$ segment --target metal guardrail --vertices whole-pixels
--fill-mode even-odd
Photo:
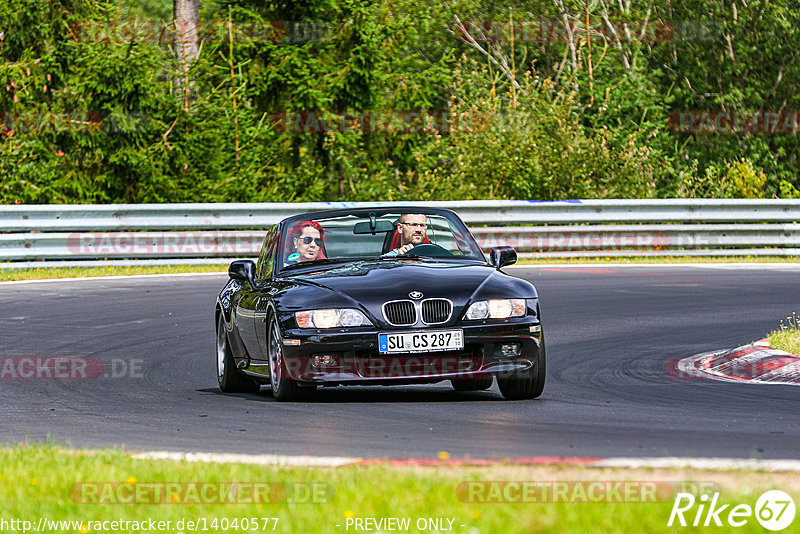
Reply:
[[[288,216],[301,212],[360,206],[390,206],[407,205],[448,208],[457,212],[468,225],[618,223],[730,223],[753,222],[793,223],[800,222],[800,200],[769,200],[646,199],[642,200],[594,200],[545,202],[531,201],[505,201],[501,200],[361,203],[352,202],[274,203],[96,205],[18,205],[0,206],[0,230],[17,232],[36,231],[82,231],[215,229],[257,229],[277,222]]]
[[[170,259],[214,262],[216,258],[257,256],[264,235],[258,230],[296,213],[345,207],[406,205],[453,208],[469,226],[485,250],[500,244],[514,246],[522,257],[716,255],[797,255],[800,251],[800,200],[657,200],[595,200],[550,202],[518,201],[393,202],[375,203],[333,202],[317,203],[89,205],[20,205],[0,206],[0,261],[75,260],[116,260]],[[11,262],[3,267],[22,265]]]

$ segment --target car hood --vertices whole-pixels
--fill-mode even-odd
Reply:
[[[447,298],[454,302],[454,317],[459,317],[462,308],[473,301],[494,298],[536,298],[537,294],[533,285],[526,281],[506,274],[488,265],[483,264],[452,262],[438,262],[384,261],[358,262],[332,268],[325,266],[317,271],[299,273],[288,278],[294,290],[287,290],[281,298],[281,307],[285,310],[340,306],[357,307],[364,309],[380,322],[382,303],[393,300],[409,299],[409,292],[422,292],[422,298]]]

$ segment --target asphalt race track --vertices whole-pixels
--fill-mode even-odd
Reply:
[[[548,377],[543,397],[533,401],[505,402],[495,387],[483,393],[457,393],[446,383],[428,386],[339,388],[320,390],[313,403],[276,403],[267,386],[258,394],[226,395],[216,387],[213,314],[215,297],[225,280],[224,275],[14,283],[0,284],[1,371],[0,388],[0,444],[50,439],[80,447],[120,446],[130,450],[163,450],[380,457],[434,456],[445,450],[455,457],[540,456],[672,456],[800,459],[800,388],[788,385],[758,385],[679,378],[668,371],[670,360],[717,349],[731,348],[760,338],[793,311],[800,311],[800,265],[636,267],[634,266],[513,268],[510,272],[532,280],[539,288],[548,350]],[[20,358],[44,359],[58,356],[81,357],[102,374],[90,379],[29,379],[12,377]]]

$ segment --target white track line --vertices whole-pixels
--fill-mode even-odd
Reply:
[[[796,472],[800,470],[800,460],[781,459],[777,460],[716,458],[695,458],[665,457],[663,458],[611,458],[598,461],[590,466],[595,467],[653,468],[687,468],[709,470],[739,470],[784,471]]]
[[[772,460],[752,459],[716,458],[659,457],[653,458],[613,457],[585,463],[575,463],[579,467],[610,468],[645,468],[719,470],[752,470],[774,472],[800,472],[800,460],[782,459]],[[212,463],[238,463],[267,466],[300,467],[336,467],[358,464],[363,458],[346,457],[260,455],[221,453],[152,451],[133,453],[132,457],[138,459],[167,460]],[[497,463],[507,463],[509,459],[497,458]],[[447,467],[447,461],[443,461],[442,465]]]

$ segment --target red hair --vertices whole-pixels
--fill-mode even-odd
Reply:
[[[324,243],[324,228],[315,221],[308,220],[296,223],[287,233],[287,240],[285,249],[287,256],[295,252],[294,244],[294,240],[302,235],[304,227],[312,227],[319,231],[320,237]],[[321,246],[316,259],[327,259]]]

